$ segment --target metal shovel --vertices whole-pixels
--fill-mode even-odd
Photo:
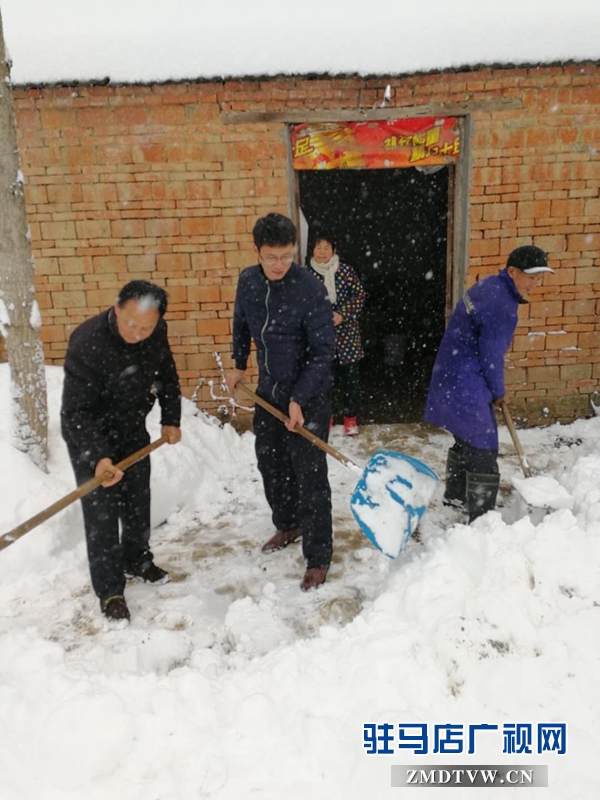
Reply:
[[[110,477],[110,473],[106,472],[89,480],[81,485],[75,490],[10,531],[0,536],[0,550],[4,549],[21,537],[77,500],[93,491]],[[121,461],[114,466],[123,471],[148,455],[163,444],[169,440],[165,435],[161,438],[147,445]]]
[[[302,426],[293,430],[354,471],[361,474],[350,501],[351,510],[360,527],[370,541],[390,558],[394,558],[399,554],[417,526],[433,496],[439,477],[427,465],[411,456],[391,451],[380,450],[373,454],[364,469]],[[237,386],[244,394],[285,424],[290,419],[278,409],[249,389],[242,382]]]
[[[536,477],[537,483],[543,485],[534,487],[522,479],[513,478],[513,484],[519,496],[519,500],[526,505],[526,512],[523,508],[521,513],[526,513],[534,525],[539,524],[547,514],[559,508],[572,508],[572,498],[566,490],[553,477],[540,475]],[[516,450],[525,479],[535,477],[530,467],[515,428],[508,406],[503,402],[502,407],[505,420]]]

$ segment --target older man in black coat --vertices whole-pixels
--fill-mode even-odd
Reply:
[[[93,587],[100,600],[102,611],[108,619],[129,619],[130,615],[123,595],[127,574],[154,583],[168,581],[168,573],[155,565],[149,548],[150,528],[150,461],[145,458],[122,473],[115,464],[150,442],[144,421],[158,398],[160,404],[162,432],[171,444],[179,442],[181,399],[178,376],[167,337],[167,325],[163,318],[168,303],[164,289],[145,281],[132,281],[122,288],[114,307],[82,323],[71,335],[66,355],[61,415],[62,430],[78,484],[105,473],[111,475],[99,488],[82,499],[88,556]]]

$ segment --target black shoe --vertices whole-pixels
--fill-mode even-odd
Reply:
[[[126,575],[129,577],[139,577],[145,582],[164,584],[168,583],[170,579],[169,573],[156,565],[153,561],[149,563],[142,565],[142,567],[134,571],[126,571]]]
[[[105,599],[101,601],[101,608],[102,612],[108,619],[116,621],[125,620],[130,621],[130,613],[124,598],[122,595],[116,595]]]

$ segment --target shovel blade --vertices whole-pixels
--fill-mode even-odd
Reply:
[[[351,510],[360,527],[371,542],[391,559],[397,557],[416,528],[434,494],[439,479],[435,472],[425,464],[414,457],[391,451],[379,450],[371,457],[351,497]]]

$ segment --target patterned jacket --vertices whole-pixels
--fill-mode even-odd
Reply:
[[[335,274],[335,282],[337,299],[331,310],[341,315],[343,320],[336,328],[335,356],[339,363],[343,365],[357,362],[364,357],[360,331],[360,316],[366,297],[365,291],[356,273],[352,267],[340,261],[339,267]],[[324,278],[309,267],[311,273],[324,283]]]

